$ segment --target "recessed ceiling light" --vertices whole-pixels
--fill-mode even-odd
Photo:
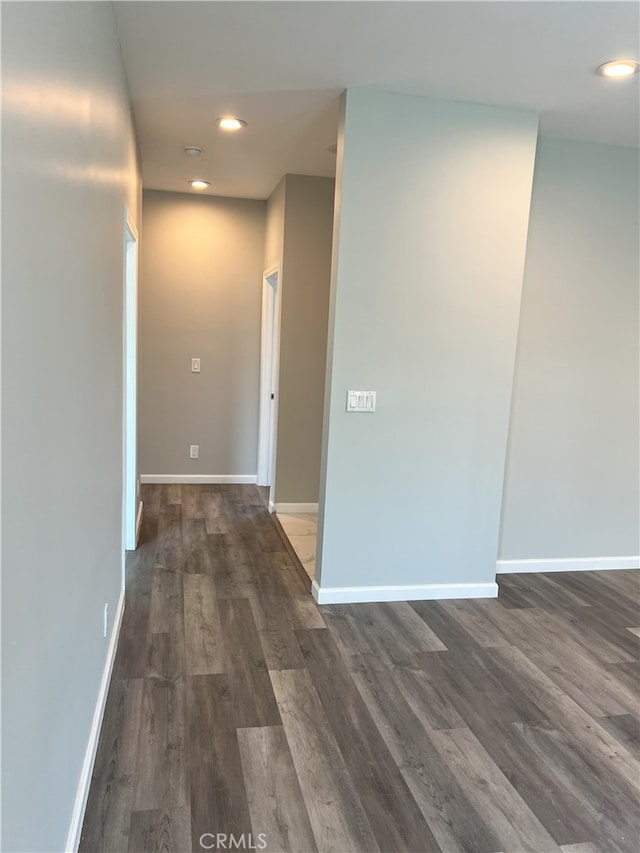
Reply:
[[[198,156],[202,153],[202,149],[198,147],[194,146],[188,146],[184,148],[184,153],[189,156]]]
[[[623,78],[632,76],[638,72],[640,65],[636,60],[615,60],[606,62],[602,64],[596,69],[596,73],[607,78]]]
[[[199,190],[203,190],[210,186],[210,182],[205,181],[203,180],[197,179],[189,181],[189,183],[193,189]]]
[[[240,130],[247,126],[246,122],[240,119],[233,117],[222,117],[216,120],[216,123],[220,129],[231,131],[235,131]]]

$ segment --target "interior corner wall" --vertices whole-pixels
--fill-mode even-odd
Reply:
[[[335,181],[330,178],[289,174],[285,179],[283,257],[281,281],[281,311],[276,474],[273,499],[275,503],[318,503],[325,381]]]
[[[147,190],[143,193],[144,239],[141,244],[139,367],[139,450],[141,475],[169,475],[173,477],[255,477],[257,466],[261,299],[266,203],[261,201]],[[189,446],[199,444],[199,459],[189,459]],[[201,372],[191,372],[191,358],[201,360]]]
[[[469,594],[494,587],[504,467],[537,130],[537,116],[523,111],[354,89],[346,93],[337,193],[340,209],[332,276],[329,358],[319,544],[319,588],[357,597],[365,586],[383,598],[399,590],[405,598],[413,592],[429,598],[429,585],[466,584]],[[377,390],[376,414],[352,414],[345,411],[347,389]]]
[[[285,178],[284,176],[267,200],[266,211],[263,272],[277,266],[281,268],[283,260],[285,185]]]
[[[111,3],[3,3],[2,8],[2,690],[2,849],[8,851],[60,851],[66,846],[110,639],[103,637],[103,612],[107,602],[113,626],[120,601],[122,573],[123,413],[123,292],[125,203],[138,227],[139,175],[129,99]]]
[[[500,555],[502,560],[632,557],[640,553],[639,458],[639,254],[639,163],[637,150],[541,138],[536,159],[505,482]]]

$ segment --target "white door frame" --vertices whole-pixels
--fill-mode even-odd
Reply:
[[[275,475],[277,444],[277,410],[280,345],[280,266],[276,265],[263,272],[261,340],[260,402],[257,484],[272,487],[271,499],[273,499],[273,489],[275,485]]]
[[[123,244],[124,253],[123,267],[123,509],[123,551],[136,549],[141,507],[138,506],[137,459],[137,335],[138,313],[138,231],[125,205],[124,213]]]

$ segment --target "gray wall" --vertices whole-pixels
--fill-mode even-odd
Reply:
[[[261,298],[266,202],[145,190],[143,203],[145,231],[141,259],[139,369],[139,465],[141,474],[208,475],[256,475],[257,461]],[[191,373],[191,357],[201,358],[201,374]],[[200,445],[200,459],[189,459],[190,444]]]
[[[283,177],[267,201],[265,231],[265,245],[263,266],[265,271],[276,265],[281,267],[283,260],[284,231],[285,189],[286,177]]]
[[[3,3],[2,8],[2,317],[3,503],[2,572],[2,849],[8,851],[60,851],[65,846],[109,641],[103,638],[103,609],[106,602],[114,619],[121,587],[122,495],[122,386],[123,208],[125,201],[137,221],[139,185],[130,110],[111,3]]]
[[[503,559],[630,556],[639,554],[638,314],[639,244],[638,152],[634,150],[541,139],[537,153],[524,284],[504,496],[500,555]]]
[[[314,503],[318,502],[327,340],[335,182],[330,178],[287,175],[284,209],[283,273],[281,277],[281,336],[276,474],[273,500],[278,503]]]
[[[321,586],[492,582],[495,576],[504,465],[537,128],[536,115],[521,111],[411,97],[357,89],[347,91],[344,128],[339,141],[338,191],[340,206],[332,279],[328,400],[323,458],[324,492],[320,564]],[[378,411],[373,415],[345,413],[346,389],[372,389],[378,391]]]

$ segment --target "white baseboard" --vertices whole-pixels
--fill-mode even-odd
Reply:
[[[184,474],[142,474],[139,481],[144,484],[256,484],[257,480],[257,475],[224,475],[204,474],[200,475]]]
[[[73,811],[65,849],[68,853],[74,853],[78,850],[87,801],[105,708],[108,692],[125,605],[125,590],[122,588],[120,595],[108,647],[93,718],[88,742],[83,763]]]
[[[142,519],[143,503],[140,499],[138,505],[138,509],[136,519],[136,532],[135,536],[136,548],[138,544],[141,524]]]
[[[268,507],[270,513],[275,513],[276,511],[276,504],[270,499],[269,498]]]
[[[277,513],[291,513],[295,514],[300,513],[318,513],[318,503],[274,503],[274,511]]]
[[[496,582],[482,583],[467,583],[379,586],[341,587],[322,587],[314,580],[312,584],[312,595],[318,604],[328,604],[401,601],[452,599],[483,598],[496,598],[498,594],[498,586]]]
[[[621,556],[616,557],[535,559],[517,560],[497,560],[497,573],[541,573],[612,570],[640,568],[640,556]]]

